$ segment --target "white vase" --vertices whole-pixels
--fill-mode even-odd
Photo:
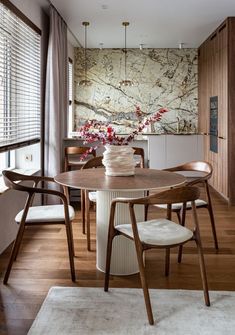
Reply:
[[[135,170],[134,151],[132,147],[127,145],[123,145],[119,146],[115,145],[105,145],[106,150],[103,154],[103,161],[102,161],[104,165],[106,170],[105,174],[108,176],[130,176],[135,174]]]

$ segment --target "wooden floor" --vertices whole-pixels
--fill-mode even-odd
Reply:
[[[80,214],[79,210],[73,225],[75,242],[77,283],[73,284],[70,279],[70,275],[65,234],[65,230],[59,226],[39,227],[29,227],[26,232],[24,240],[18,259],[15,263],[7,286],[0,284],[0,334],[26,334],[51,286],[103,287],[104,274],[96,270],[95,235],[95,216],[92,214],[92,252],[86,251],[86,237],[81,232]],[[220,250],[217,254],[214,250],[212,236],[207,211],[203,209],[199,211],[199,216],[210,290],[235,290],[235,208],[228,207],[225,201],[216,194],[212,194]],[[172,250],[170,275],[167,279],[164,275],[164,255],[162,251],[148,251],[146,258],[146,265],[149,287],[154,288],[187,289],[201,289],[201,282],[199,272],[198,260],[194,244],[193,243],[184,248],[183,262],[179,265],[176,260],[176,250]],[[120,277],[116,276],[111,278],[111,287],[131,287],[136,288],[140,287],[139,275]],[[9,255],[9,248],[0,257],[0,275],[1,283]],[[156,216],[156,210],[151,208],[150,217]]]

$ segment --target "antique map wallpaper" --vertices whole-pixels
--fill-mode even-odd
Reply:
[[[138,122],[134,112],[135,106],[139,106],[146,116],[150,115],[162,107],[168,108],[169,112],[165,114],[160,123],[155,124],[148,132],[165,133],[197,133],[197,126],[198,114],[197,110],[198,100],[198,66],[197,49],[127,49],[126,78],[133,82],[133,86],[120,87],[119,82],[124,79],[124,53],[122,49],[87,49],[87,78],[93,83],[89,86],[82,86],[78,83],[84,79],[84,72],[85,64],[83,48],[75,48],[74,93],[75,97],[74,118],[74,131],[88,119],[94,119],[108,121],[121,133],[128,133],[134,128]]]

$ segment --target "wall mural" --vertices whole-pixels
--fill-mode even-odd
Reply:
[[[155,124],[148,132],[164,133],[181,132],[193,133],[197,132],[198,112],[198,66],[197,49],[128,49],[127,56],[127,74],[126,79],[133,80],[134,86],[123,87],[119,87],[119,83],[124,77],[124,53],[122,49],[87,49],[87,78],[92,81],[92,86],[79,86],[79,82],[84,78],[84,56],[83,49],[75,48],[75,90],[74,127],[76,129],[88,119],[92,119],[108,121],[116,128],[119,133],[129,133],[136,125],[138,121],[135,115],[135,106],[139,106],[144,113],[149,116],[160,108],[165,107],[170,111],[165,114],[160,123]]]

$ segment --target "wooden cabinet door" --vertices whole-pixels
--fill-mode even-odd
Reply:
[[[228,197],[228,151],[227,147],[228,141],[228,42],[227,44],[228,38],[227,25],[225,24],[220,28],[218,32],[219,48],[219,64],[218,71],[219,93],[218,126],[218,139],[219,143],[218,150],[218,191]]]
[[[228,57],[228,35],[227,26],[226,23],[222,26],[203,43],[199,51],[199,131],[204,133],[204,159],[212,164],[213,168],[213,175],[209,183],[219,192],[228,197],[228,159],[227,140],[228,136],[227,132],[228,126],[228,63],[227,59]],[[210,98],[214,96],[218,96],[218,151],[217,153],[210,151]]]
[[[208,70],[207,65],[208,51],[207,44],[205,41],[202,46],[199,48],[198,57],[198,131],[201,133],[206,134],[208,130],[208,108],[209,110],[208,103]]]

